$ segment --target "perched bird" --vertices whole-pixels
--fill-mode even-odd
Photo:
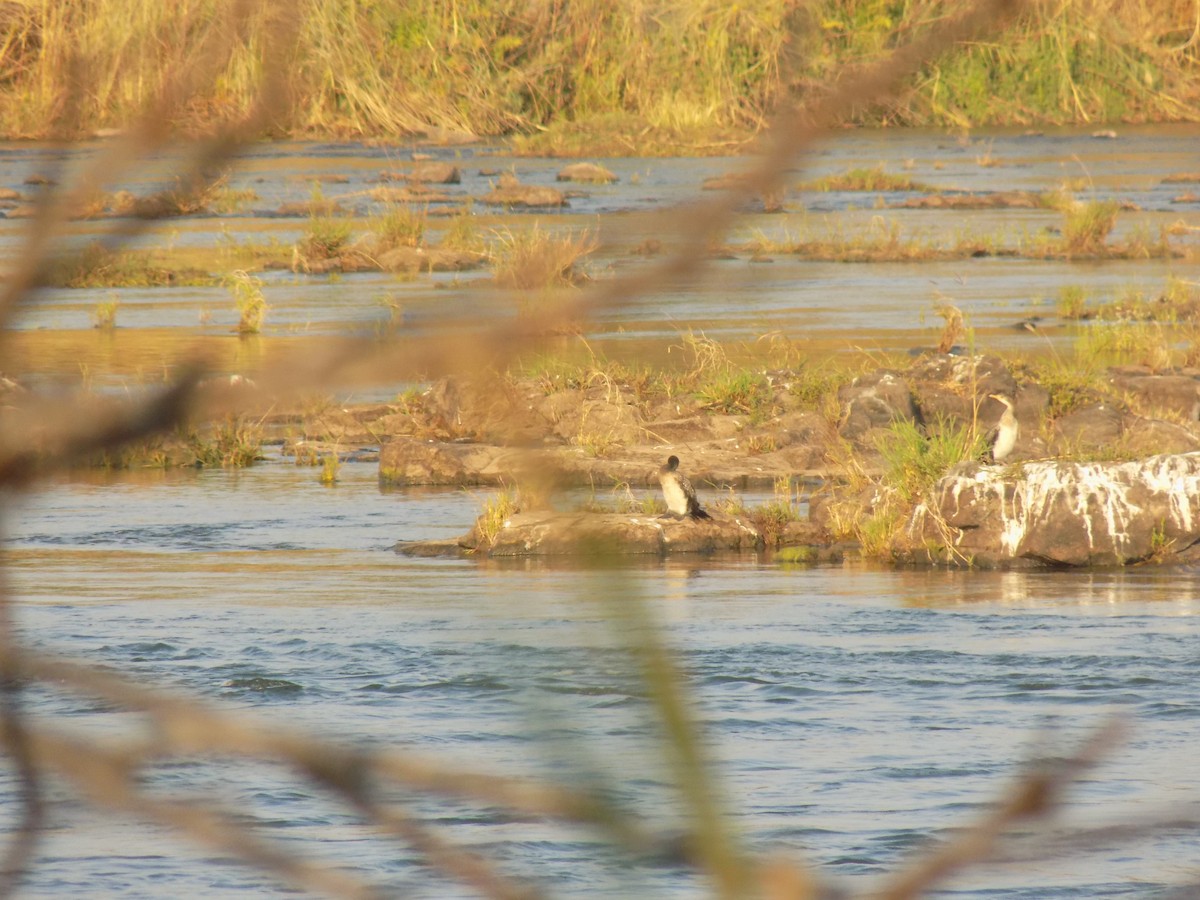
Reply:
[[[659,470],[659,478],[669,515],[678,518],[689,517],[693,519],[711,519],[711,517],[700,505],[693,487],[687,477],[678,472],[679,459],[672,454]]]
[[[1019,433],[1019,424],[1014,413],[1013,402],[1006,396],[999,394],[988,395],[1003,404],[1005,408],[996,425],[989,433],[987,437],[987,443],[988,447],[986,457],[990,462],[999,463],[1008,457],[1014,449]]]

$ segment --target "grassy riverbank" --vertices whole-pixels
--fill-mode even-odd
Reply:
[[[14,139],[121,127],[186,72],[198,88],[173,124],[200,132],[216,117],[245,112],[253,102],[258,76],[285,36],[291,43],[283,60],[290,98],[273,116],[272,135],[403,137],[412,134],[514,136],[531,152],[728,152],[763,127],[780,100],[809,101],[820,95],[846,66],[878,60],[957,9],[949,3],[822,0],[803,6],[784,0],[635,3],[631,0],[520,4],[491,0],[446,4],[436,0],[304,0],[291,29],[278,29],[277,8],[266,3],[242,18],[226,0],[192,0],[166,5],[146,0],[99,0],[89,3],[18,0],[0,5],[0,135]],[[924,65],[903,96],[886,105],[853,112],[856,123],[968,127],[982,125],[1200,118],[1199,26],[1191,0],[1156,0],[1139,5],[1109,0],[1034,0],[1004,33],[960,48]]]

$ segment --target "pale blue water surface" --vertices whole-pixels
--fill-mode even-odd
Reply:
[[[1200,572],[1150,569],[1079,574],[885,571],[858,565],[788,568],[760,558],[646,560],[621,571],[406,558],[390,551],[395,539],[447,536],[466,530],[480,499],[460,491],[380,492],[372,465],[346,464],[337,487],[320,486],[314,470],[272,461],[250,470],[65,481],[15,504],[7,552],[19,626],[27,643],[335,740],[417,749],[475,769],[600,783],[657,830],[670,834],[681,824],[652,714],[609,604],[641,597],[678,655],[730,815],[750,851],[810,862],[832,881],[861,890],[925,845],[979,816],[1031,756],[1065,754],[1115,713],[1128,718],[1128,737],[1072,791],[1060,821],[1011,848],[1020,860],[952,882],[952,896],[1046,898],[1165,895],[1168,886],[1195,881],[1196,832],[1183,826],[1056,847],[1068,831],[1193,816],[1200,791],[1194,748],[1200,731]],[[53,788],[49,829],[24,894],[30,896],[216,897],[281,894],[273,880],[191,847],[159,829],[83,808],[63,786]],[[409,851],[388,842],[303,781],[267,764],[183,762],[155,768],[149,782],[158,790],[219,798],[291,850],[342,865],[404,897],[467,897],[471,891],[427,874]],[[596,834],[558,824],[503,820],[486,809],[422,800],[415,807],[456,840],[560,897],[700,897],[703,883],[679,867],[634,861],[603,849]],[[130,717],[71,694],[37,690],[29,698],[34,718],[104,738],[128,728]],[[7,771],[0,785],[2,808],[15,809],[16,782]]]
[[[949,882],[948,897],[1061,898],[1198,896],[1200,572],[1188,569],[1068,573],[889,571],[856,564],[796,569],[758,558],[639,560],[620,570],[406,558],[391,551],[395,541],[455,536],[470,527],[481,498],[462,491],[380,491],[373,464],[344,464],[338,486],[320,486],[315,471],[274,460],[241,472],[195,471],[70,479],[3,501],[8,585],[24,642],[279,724],[354,744],[414,749],[469,768],[601,786],[658,834],[677,834],[681,820],[654,716],[613,611],[640,600],[676,652],[730,818],[749,852],[811,863],[830,882],[863,892],[926,846],[978,818],[1032,757],[1062,757],[1115,714],[1128,719],[1126,738],[1070,792],[1061,817],[1005,849],[1015,859]],[[847,354],[931,344],[941,327],[935,305],[960,305],[985,350],[1069,348],[1088,326],[1058,321],[1053,305],[1061,287],[1080,284],[1094,303],[1135,291],[1153,297],[1171,276],[1195,278],[1176,261],[967,260],[933,264],[814,264],[779,254],[771,264],[725,259],[588,325],[588,345],[616,356],[661,352],[691,328],[728,343],[775,333]],[[845,132],[823,146],[788,186],[784,213],[741,219],[731,240],[877,228],[881,216],[913,235],[996,234],[1008,243],[1062,224],[1053,210],[914,211],[885,208],[905,196],[799,190],[800,181],[878,163],[949,190],[1051,190],[1069,180],[1080,199],[1123,197],[1140,208],[1122,212],[1115,238],[1183,222],[1179,243],[1194,242],[1200,204],[1163,177],[1196,170],[1197,128],[1123,128],[1114,142],[1076,131],[1000,132],[966,141],[930,132]],[[91,316],[109,290],[47,291],[17,319],[27,370],[3,374],[117,391],[157,382],[190,340],[228,348],[236,315],[226,287],[120,290],[116,331],[95,332]],[[273,896],[287,892],[271,878],[179,840],[163,829],[83,806],[65,784],[49,784],[49,825],[21,895],[151,898]],[[147,785],[161,795],[222,800],[265,836],[304,856],[342,866],[399,897],[472,897],[295,775],[267,764],[185,760],[152,768]],[[596,833],[555,823],[505,819],[491,808],[418,799],[413,810],[445,835],[558,897],[700,897],[705,884],[683,867],[610,852]],[[482,306],[484,272],[403,280],[377,273],[318,278],[273,271],[262,276],[270,311],[261,341],[237,343],[236,366],[273,346],[375,328],[399,307],[412,335],[464,316],[485,322],[512,310]],[[308,199],[314,178],[336,176],[322,190],[362,218],[379,211],[365,196],[381,172],[409,161],[413,148],[333,144],[255,145],[230,181],[259,195],[242,213],[169,222],[156,240],[188,245],[273,238],[288,248],[306,221],[278,216],[280,204]],[[592,260],[598,275],[643,264],[629,249],[656,232],[636,215],[694,196],[703,179],[743,165],[743,160],[604,160],[622,181],[585,191],[566,211],[537,215],[544,228],[590,228],[607,215],[625,240]],[[39,688],[26,692],[31,717],[102,740],[126,734],[136,719],[85,696]],[[561,160],[512,159],[491,148],[420,148],[463,166],[454,197],[484,193],[491,170],[515,169],[525,182],[550,185]],[[0,146],[0,186],[12,187],[93,153],[28,144]],[[0,770],[0,832],[15,828],[18,782]],[[0,219],[0,255],[12,259],[27,221]],[[476,209],[485,230],[528,224],[531,216]],[[1011,326],[1039,317],[1038,332]]]

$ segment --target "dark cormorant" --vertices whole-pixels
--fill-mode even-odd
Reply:
[[[711,517],[700,505],[693,487],[687,477],[678,472],[679,459],[672,454],[659,470],[659,479],[669,514],[677,518],[689,517],[693,519],[711,519]]]

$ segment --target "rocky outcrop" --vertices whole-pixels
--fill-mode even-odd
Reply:
[[[705,554],[755,552],[763,549],[764,537],[746,517],[716,515],[710,520],[678,519],[619,513],[566,512],[519,512],[507,519],[491,539],[481,534],[478,526],[457,540],[401,542],[395,546],[396,551],[411,556],[456,556],[475,555],[489,558],[578,556],[583,555],[622,555],[665,556],[669,554]],[[812,527],[789,528],[787,545],[805,551],[795,558],[810,562],[840,559],[845,549],[828,545]]]
[[[431,248],[402,246],[382,252],[375,260],[379,269],[391,272],[430,272],[463,271],[479,268],[486,259],[481,254],[456,249],[435,247]]]
[[[556,175],[556,181],[563,181],[593,184],[606,184],[618,181],[617,176],[605,167],[594,163],[583,162],[569,164],[560,169]]]
[[[567,199],[563,192],[555,188],[545,186],[522,184],[514,177],[506,175],[501,177],[499,184],[492,190],[479,199],[485,204],[509,207],[550,208],[567,206]]]
[[[383,445],[380,452],[379,475],[381,483],[400,486],[425,485],[492,485],[551,481],[557,486],[606,488],[620,483],[657,490],[657,470],[674,446],[624,448],[618,456],[590,457],[581,447],[565,445],[553,446],[518,447],[460,441],[423,440],[415,437],[398,437]],[[816,475],[808,466],[813,456],[806,448],[791,448],[750,457],[742,450],[733,447],[689,450],[687,473],[705,501],[707,492],[728,487],[770,489],[779,478]]]
[[[1137,399],[1142,408],[1175,415],[1187,421],[1200,421],[1200,381],[1188,374],[1155,374],[1147,370],[1121,368],[1113,371],[1110,376],[1110,384],[1118,391]]]
[[[911,389],[903,376],[898,372],[890,370],[879,370],[856,378],[849,384],[839,388],[838,398],[844,412],[840,430],[843,436],[852,439],[860,438],[873,428],[885,428],[895,421],[915,419],[917,412]]]
[[[1155,456],[1130,462],[1093,462],[1035,461],[1012,467],[970,465],[938,482],[930,502],[918,506],[906,525],[912,558],[931,558],[958,564],[1086,566],[1127,565],[1142,562],[1190,562],[1200,559],[1200,453]]]

